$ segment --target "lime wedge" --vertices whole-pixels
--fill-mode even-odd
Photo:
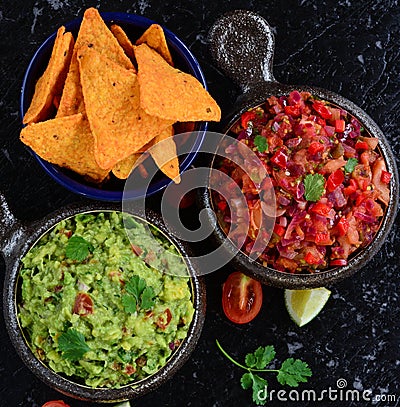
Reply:
[[[114,407],[131,407],[130,403],[129,401],[125,401],[114,405]]]
[[[299,327],[303,326],[312,320],[324,307],[331,293],[327,288],[320,288],[301,290],[290,290],[286,289],[284,293],[286,307],[290,316]]]

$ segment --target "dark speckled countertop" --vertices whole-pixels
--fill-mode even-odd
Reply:
[[[43,171],[17,138],[22,124],[18,113],[20,88],[27,64],[40,43],[61,24],[82,14],[87,7],[94,6],[103,11],[121,11],[141,14],[163,24],[183,39],[197,57],[205,73],[211,94],[217,99],[225,113],[232,107],[237,92],[233,84],[216,69],[209,57],[206,40],[208,30],[217,17],[224,12],[238,8],[254,10],[266,18],[273,28],[276,39],[274,74],[279,81],[320,86],[341,94],[362,107],[378,124],[386,135],[396,156],[400,154],[400,5],[394,0],[375,1],[335,0],[316,1],[300,0],[240,1],[220,2],[204,0],[170,1],[141,0],[137,1],[2,0],[0,4],[0,109],[1,115],[0,138],[0,186],[18,217],[26,220],[39,218],[62,205],[83,199],[68,192],[53,182]],[[281,290],[264,287],[264,303],[260,314],[251,324],[236,327],[225,318],[220,305],[221,285],[230,270],[225,269],[207,276],[208,300],[206,323],[198,345],[190,360],[174,378],[153,393],[133,402],[131,406],[251,406],[251,395],[240,388],[241,371],[223,358],[216,348],[215,339],[219,339],[228,352],[242,360],[246,353],[261,345],[274,344],[280,361],[292,355],[308,361],[314,373],[310,381],[299,389],[313,389],[319,394],[325,390],[324,402],[291,402],[295,405],[396,406],[400,404],[400,355],[399,250],[400,222],[398,219],[392,233],[380,252],[369,264],[352,278],[332,287],[332,296],[321,314],[304,328],[297,328],[286,313]],[[25,367],[16,354],[5,330],[4,321],[0,317],[0,406],[40,407],[47,400],[62,398],[73,407],[82,407],[90,404],[63,397],[43,384]],[[362,392],[368,390],[375,397],[370,401],[354,401],[337,398],[329,403],[328,390],[337,390],[338,379],[346,379],[346,390],[355,390],[361,399]],[[270,377],[270,389],[280,390],[275,378]],[[0,281],[3,282],[4,266],[0,260]],[[275,398],[269,405],[285,405]],[[158,205],[156,196],[148,204]]]

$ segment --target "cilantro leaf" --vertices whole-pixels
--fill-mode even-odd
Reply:
[[[270,345],[265,347],[259,347],[254,353],[250,353],[246,355],[245,362],[248,367],[253,368],[259,369],[263,369],[274,359],[276,352],[275,354],[274,346]]]
[[[58,339],[58,348],[62,353],[62,357],[67,360],[76,361],[82,358],[84,354],[90,350],[89,346],[86,344],[84,335],[78,331],[70,327],[66,332],[62,333]]]
[[[66,248],[66,256],[73,260],[82,261],[87,258],[90,252],[93,252],[94,246],[89,242],[82,237],[73,235],[68,241]]]
[[[268,142],[266,138],[260,135],[256,135],[254,139],[254,144],[257,148],[259,152],[264,153],[268,148]]]
[[[153,299],[155,295],[154,291],[152,287],[147,286],[143,291],[141,298],[141,308],[145,310],[149,309],[154,306],[155,303]]]
[[[248,373],[244,373],[242,377],[241,378],[241,384],[242,388],[246,390],[252,387],[253,382],[252,375],[250,372]]]
[[[324,192],[325,180],[322,175],[317,173],[318,174],[309,174],[305,177],[304,182],[305,191],[304,195],[306,200],[315,202],[319,200]]]
[[[344,169],[346,173],[351,173],[353,172],[355,168],[358,163],[358,160],[355,158],[349,158],[349,159],[346,164],[345,163]]]
[[[123,295],[122,296],[122,303],[126,312],[131,313],[135,313],[137,310],[137,301],[135,297],[133,295],[129,294],[125,294]]]
[[[125,288],[127,292],[135,297],[137,302],[139,302],[140,295],[141,295],[146,286],[146,281],[135,274],[128,282],[125,287]]]
[[[146,281],[138,276],[134,275],[125,285],[125,289],[127,293],[122,295],[122,303],[126,312],[133,313],[139,310],[139,308],[146,310],[154,306],[154,301],[155,293],[152,287],[146,285]]]
[[[268,396],[267,389],[268,384],[266,380],[257,375],[250,372],[243,374],[241,380],[241,384],[242,388],[246,390],[252,388],[252,398],[254,402],[258,405],[265,405]]]
[[[297,387],[300,382],[307,382],[307,377],[311,377],[312,372],[307,363],[302,361],[298,359],[289,358],[283,362],[278,374],[277,377],[278,382],[283,385],[287,384],[292,387]]]

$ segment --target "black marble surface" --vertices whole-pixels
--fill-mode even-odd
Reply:
[[[231,108],[238,91],[213,65],[208,54],[206,38],[209,27],[222,12],[239,8],[257,11],[268,20],[275,32],[276,44],[274,74],[278,81],[321,86],[341,94],[359,105],[372,116],[387,136],[396,155],[400,152],[399,118],[400,100],[400,5],[394,0],[372,1],[340,0],[311,1],[305,0],[233,1],[219,2],[206,0],[166,1],[141,0],[137,1],[1,0],[0,5],[0,109],[1,115],[0,138],[0,186],[17,216],[25,220],[36,219],[65,204],[83,199],[68,192],[49,178],[18,140],[21,122],[18,112],[20,89],[25,69],[34,52],[45,38],[63,23],[81,15],[87,7],[94,6],[103,11],[121,11],[141,14],[163,24],[182,38],[199,60],[208,81],[209,89],[226,113]],[[399,236],[400,221],[398,221],[383,248],[370,264],[350,279],[332,287],[332,296],[319,316],[303,328],[296,327],[287,314],[281,290],[264,287],[264,302],[260,315],[247,326],[235,326],[226,319],[221,308],[221,285],[229,272],[228,268],[207,276],[208,304],[206,323],[198,345],[190,360],[174,378],[154,392],[133,402],[131,406],[252,406],[250,392],[242,390],[239,382],[242,372],[220,355],[214,340],[219,339],[228,352],[240,359],[260,345],[273,344],[276,348],[279,362],[292,355],[308,361],[314,373],[310,381],[299,389],[313,389],[319,394],[322,390],[337,389],[337,379],[347,380],[347,390],[368,390],[376,396],[374,401],[329,400],[327,393],[321,402],[292,402],[291,405],[361,405],[394,406],[400,404],[400,369]],[[12,347],[1,318],[0,331],[0,406],[40,406],[46,401],[60,398],[75,407],[82,407],[90,404],[70,399],[46,387],[23,365]],[[281,389],[272,375],[269,379],[270,389]],[[2,285],[5,270],[0,261],[0,280]],[[274,400],[267,405],[284,405],[283,401]],[[156,196],[148,204],[157,205]],[[395,395],[395,400],[388,400],[388,395]]]

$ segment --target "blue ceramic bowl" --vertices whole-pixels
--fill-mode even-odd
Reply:
[[[117,180],[112,174],[110,180],[99,186],[86,182],[83,178],[76,174],[52,164],[42,159],[32,151],[32,153],[46,172],[59,184],[71,191],[89,198],[107,201],[121,201],[124,193],[124,199],[136,199],[155,194],[165,188],[172,180],[162,175],[152,180],[148,188],[144,184],[124,191],[125,181]],[[29,107],[37,81],[44,71],[50,57],[56,34],[54,32],[38,49],[30,62],[24,77],[21,91],[20,106],[21,119]],[[206,89],[206,80],[198,62],[194,56],[182,41],[168,29],[164,28],[166,39],[176,68],[195,76]],[[137,39],[154,21],[138,15],[116,12],[106,12],[100,14],[107,25],[116,24],[120,25],[132,40]],[[191,144],[184,147],[190,153],[180,156],[180,169],[181,173],[188,169],[195,157],[203,141],[205,132],[207,128],[207,122],[199,122],[195,124],[196,133],[186,142]],[[65,24],[66,31],[71,31],[76,39],[82,17]]]

